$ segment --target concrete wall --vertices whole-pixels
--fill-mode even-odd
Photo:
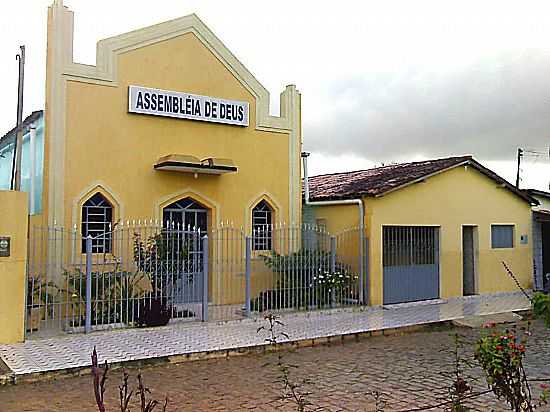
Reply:
[[[10,237],[11,247],[10,257],[0,257],[0,343],[12,343],[24,341],[25,313],[26,276],[28,212],[28,196],[26,192],[0,191],[0,237]]]

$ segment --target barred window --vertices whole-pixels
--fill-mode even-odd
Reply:
[[[252,246],[253,250],[272,250],[272,219],[273,211],[269,204],[265,200],[261,200],[252,210],[252,220],[253,238]]]
[[[111,229],[113,213],[113,208],[110,202],[100,193],[96,193],[83,204],[82,209],[82,224],[81,229],[83,238],[82,243],[82,253],[86,253],[86,236],[92,236],[92,253],[108,253],[112,252],[112,242]]]

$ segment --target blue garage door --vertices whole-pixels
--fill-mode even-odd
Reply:
[[[439,228],[433,227],[411,226],[383,226],[383,304],[392,304],[439,298]]]

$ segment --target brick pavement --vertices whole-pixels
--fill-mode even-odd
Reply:
[[[225,322],[182,322],[155,328],[133,328],[111,331],[96,332],[89,334],[73,334],[42,339],[30,339],[23,343],[0,345],[0,357],[17,377],[22,377],[35,374],[89,366],[89,353],[95,346],[104,348],[99,355],[100,360],[115,363],[167,358],[175,356],[251,348],[266,345],[265,336],[257,333],[259,318],[254,317],[249,319]],[[465,317],[525,310],[530,308],[530,303],[521,292],[453,298],[449,299],[397,305],[364,307],[282,314],[290,341],[307,340],[390,329],[460,319]]]
[[[321,346],[300,349],[294,352],[283,352],[285,361],[299,366],[291,372],[296,378],[307,377],[311,383],[306,387],[312,393],[309,398],[316,407],[329,411],[374,411],[374,399],[367,394],[375,390],[383,392],[387,411],[404,410],[435,403],[446,394],[444,373],[448,372],[453,358],[448,351],[453,345],[453,331],[441,330],[398,336],[378,336],[331,346]],[[246,356],[147,368],[143,372],[146,383],[158,399],[168,394],[170,401],[168,411],[291,411],[297,409],[290,404],[277,399],[281,392],[273,364],[277,358],[276,354]],[[0,408],[1,412],[84,411],[95,411],[90,376],[82,376],[51,381],[0,388]],[[538,377],[550,375],[550,331],[536,322],[530,343],[527,364],[529,375]],[[109,411],[117,411],[118,387],[121,371],[115,369],[110,375],[107,395]],[[504,405],[495,402],[492,396],[483,396],[470,405],[481,411],[505,410]],[[479,331],[457,329],[471,340]],[[137,370],[128,370],[134,378]],[[484,390],[482,381],[475,385]]]

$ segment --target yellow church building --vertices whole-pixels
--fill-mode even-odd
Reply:
[[[12,257],[0,255],[0,263],[17,255],[20,273],[8,290],[21,290],[19,301],[26,323],[10,320],[17,332],[11,340],[21,340],[23,329],[32,332],[47,329],[74,331],[152,324],[146,313],[154,308],[167,319],[234,319],[269,310],[310,310],[347,306],[380,305],[511,291],[517,287],[501,266],[506,261],[524,287],[532,287],[533,269],[531,205],[537,202],[470,157],[449,158],[332,175],[307,177],[307,153],[302,152],[301,95],[293,84],[280,93],[280,116],[270,115],[270,94],[195,14],[98,41],[95,65],[80,64],[73,60],[74,15],[60,0],[55,0],[48,12],[45,109],[28,117],[24,128],[39,153],[28,181],[31,195],[29,229],[21,195],[10,205],[10,222],[0,222],[0,228],[16,239],[29,238],[25,247],[20,240]],[[0,139],[0,154],[8,152],[14,138],[13,130]],[[19,210],[25,225],[12,224]],[[0,178],[11,171],[0,163]]]
[[[301,175],[300,170],[301,124],[300,95],[295,86],[290,84],[280,95],[280,116],[270,116],[268,92],[195,14],[107,39],[98,42],[96,64],[92,66],[73,62],[73,13],[59,1],[49,8],[45,124],[44,201],[42,224],[82,227],[83,207],[95,212],[104,207],[104,223],[138,219],[174,220],[186,226],[196,226],[205,231],[228,221],[250,232],[255,208],[270,210],[272,222],[299,223],[301,214]],[[99,227],[100,219],[95,217],[90,222],[90,233]]]

